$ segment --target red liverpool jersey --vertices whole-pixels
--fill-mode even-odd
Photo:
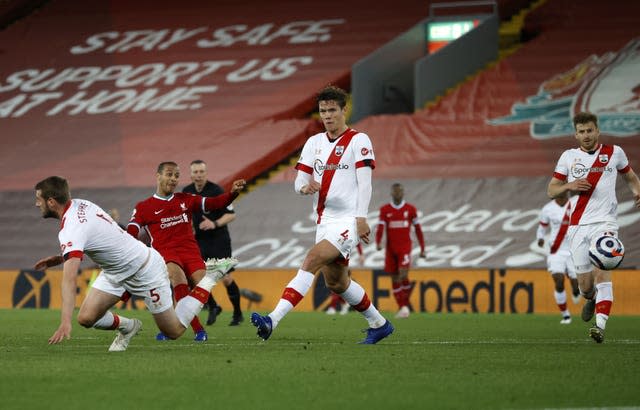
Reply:
[[[192,211],[202,212],[204,207],[203,202],[204,198],[198,195],[175,193],[166,198],[155,195],[137,204],[128,225],[136,225],[139,229],[144,228],[151,239],[151,246],[156,249],[164,256],[165,252],[178,248],[189,248],[199,250],[198,246],[193,233],[192,222]]]
[[[384,228],[386,227],[387,243],[387,250],[398,251],[402,251],[406,249],[411,249],[411,240],[410,231],[412,226],[416,225],[416,231],[422,252],[424,249],[424,242],[420,225],[417,216],[417,211],[416,207],[403,201],[400,205],[397,206],[390,203],[384,205],[380,208],[379,223],[376,233],[376,243],[379,244],[382,238]]]

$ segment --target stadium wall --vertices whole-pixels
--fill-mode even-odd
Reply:
[[[412,270],[410,275],[414,286],[411,298],[412,309],[419,312],[438,313],[525,313],[545,314],[558,313],[553,297],[553,283],[546,270],[503,269],[433,270]],[[62,271],[0,270],[0,308],[46,308],[59,309],[61,305],[60,290]],[[284,287],[295,274],[295,270],[241,270],[233,273],[237,282],[260,294],[263,299],[258,303],[243,299],[243,309],[263,311],[272,309],[279,299]],[[637,270],[617,270],[614,274],[615,300],[612,311],[616,315],[640,315],[640,302],[636,296],[640,293],[640,282],[636,280]],[[353,269],[352,275],[365,289],[374,303],[383,311],[393,311],[397,308],[391,292],[390,277],[380,270]],[[329,302],[329,293],[320,274],[309,293],[296,308],[297,311],[323,310]],[[87,268],[79,274],[76,304],[78,308],[90,286],[91,280],[100,272]],[[214,295],[224,309],[229,311],[231,307],[223,287],[214,288]],[[134,298],[122,307],[133,309],[144,309],[143,300]],[[579,307],[569,303],[569,309],[576,315],[579,311]]]

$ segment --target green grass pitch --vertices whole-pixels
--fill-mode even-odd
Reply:
[[[147,311],[127,311],[121,313],[143,319],[143,331],[134,339],[126,352],[112,354],[107,351],[115,332],[84,329],[74,323],[73,338],[60,345],[48,346],[46,341],[58,326],[59,311],[21,309],[0,311],[0,409],[306,409],[484,409],[607,408],[640,406],[640,317],[611,316],[604,344],[598,345],[587,337],[588,325],[576,317],[571,325],[560,325],[558,315],[416,314],[405,320],[392,319],[396,333],[374,346],[357,345],[367,324],[356,312],[341,316],[292,312],[280,324],[268,342],[259,341],[245,311],[245,321],[240,327],[229,327],[230,313],[223,313],[216,324],[208,328],[210,341],[197,345],[190,330],[179,341],[159,342],[153,340],[157,330]]]

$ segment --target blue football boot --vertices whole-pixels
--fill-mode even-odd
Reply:
[[[199,342],[204,342],[208,340],[208,335],[206,331],[204,330],[200,330],[195,334],[194,341]]]
[[[367,334],[366,338],[358,343],[363,344],[375,344],[393,333],[394,329],[393,325],[387,320],[383,326],[378,328],[369,328],[365,330]]]
[[[164,334],[164,333],[161,332],[157,334],[155,338],[158,341],[167,341],[172,340],[169,337]]]
[[[271,335],[273,330],[272,321],[269,316],[262,316],[255,312],[251,313],[251,322],[257,329],[257,335],[261,338],[266,341]]]

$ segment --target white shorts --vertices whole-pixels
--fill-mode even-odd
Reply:
[[[108,275],[101,272],[94,282],[92,286],[97,289],[110,294],[120,297],[127,291],[131,294],[144,298],[145,304],[150,312],[153,314],[164,312],[173,306],[173,298],[168,273],[165,262],[161,255],[154,249],[150,249],[149,259],[143,267],[131,276],[120,282],[116,282],[110,279]]]
[[[571,278],[576,278],[576,273],[575,271],[570,251],[558,251],[553,254],[549,254],[547,258],[547,263],[548,271],[553,274],[558,273],[564,274],[565,273]]]
[[[603,235],[605,232],[616,237],[618,236],[618,225],[614,222],[602,222],[598,223],[583,225],[573,225],[568,228],[568,236],[570,243],[571,252],[575,270],[578,275],[591,272],[594,268],[590,261],[589,254],[589,249],[592,241]]]
[[[353,248],[355,248],[359,240],[357,233],[356,220],[355,218],[346,218],[342,219],[333,219],[328,221],[324,221],[317,226],[315,243],[318,243],[323,240],[329,241],[341,253],[344,258],[348,260]]]

